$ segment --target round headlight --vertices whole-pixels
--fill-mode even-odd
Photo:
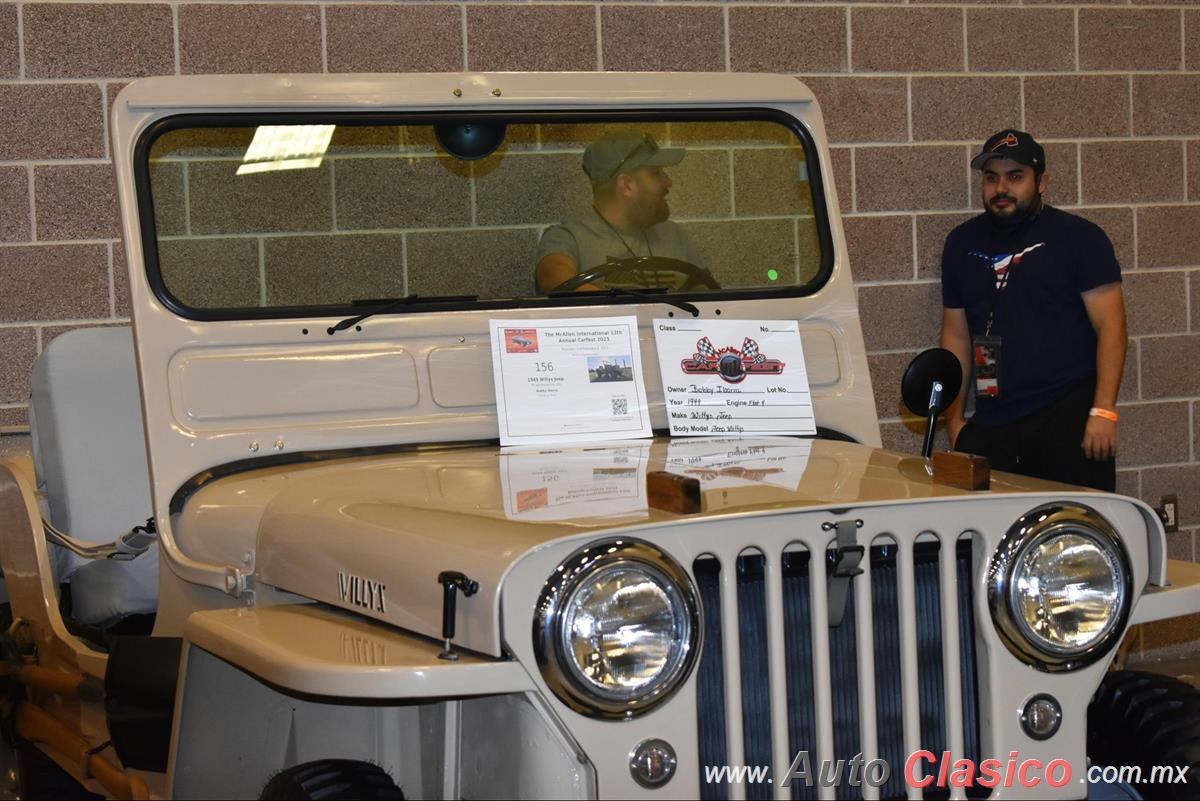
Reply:
[[[1123,547],[1112,525],[1092,509],[1074,504],[1055,504],[1038,508],[1021,518],[1006,534],[989,567],[989,602],[996,627],[1011,652],[1036,667],[1050,671],[1078,669],[1103,656],[1120,637],[1129,608],[1130,567]]]
[[[696,597],[687,574],[661,551],[644,542],[622,540],[594,544],[577,553],[561,565],[543,590],[534,624],[534,643],[541,672],[552,690],[571,707],[586,714],[605,717],[626,717],[649,709],[669,696],[685,679],[696,656],[700,625]]]

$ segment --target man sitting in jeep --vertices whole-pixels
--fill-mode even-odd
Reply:
[[[664,168],[678,164],[686,154],[683,148],[661,148],[651,135],[634,131],[608,133],[587,147],[583,157],[583,168],[592,183],[593,205],[589,214],[548,227],[539,242],[536,278],[538,291],[544,293],[560,288],[586,290],[603,289],[607,284],[625,283],[611,270],[578,283],[572,279],[593,274],[597,267],[633,259],[669,259],[698,266],[699,260],[695,247],[681,227],[669,220],[668,194],[672,183]]]

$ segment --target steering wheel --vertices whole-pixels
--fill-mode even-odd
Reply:
[[[657,277],[662,273],[672,273],[683,277],[681,285],[674,289],[681,291],[703,288],[717,291],[722,288],[709,271],[683,260],[659,256],[651,256],[613,260],[580,273],[555,287],[551,291],[572,291],[586,284],[626,276],[632,277],[637,285],[644,288],[653,288],[663,284]]]

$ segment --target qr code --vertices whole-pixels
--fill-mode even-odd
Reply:
[[[621,398],[611,398],[612,408],[612,416],[616,417],[623,416],[628,414],[628,399],[623,397]]]

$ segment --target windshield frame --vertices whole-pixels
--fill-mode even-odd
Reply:
[[[433,125],[449,122],[503,122],[509,125],[546,123],[563,124],[693,122],[771,122],[781,124],[795,135],[803,150],[806,163],[820,255],[817,272],[808,283],[771,287],[663,293],[672,299],[693,302],[753,300],[812,296],[821,290],[831,279],[834,261],[833,237],[818,148],[810,132],[796,118],[777,108],[754,106],[682,109],[603,109],[567,111],[524,109],[497,111],[400,112],[274,111],[175,114],[156,120],[140,133],[134,148],[133,171],[143,261],[149,287],[158,300],[180,318],[198,321],[224,321],[351,316],[363,312],[362,302],[311,306],[200,308],[188,305],[171,293],[164,280],[160,268],[149,159],[155,141],[172,131],[189,128],[206,128],[328,124],[354,126]],[[432,299],[388,313],[409,315],[436,312],[570,307],[596,304],[602,295],[584,293],[578,296],[489,298],[465,302],[457,298],[442,302]],[[658,301],[620,295],[602,298],[607,305],[648,304]]]

